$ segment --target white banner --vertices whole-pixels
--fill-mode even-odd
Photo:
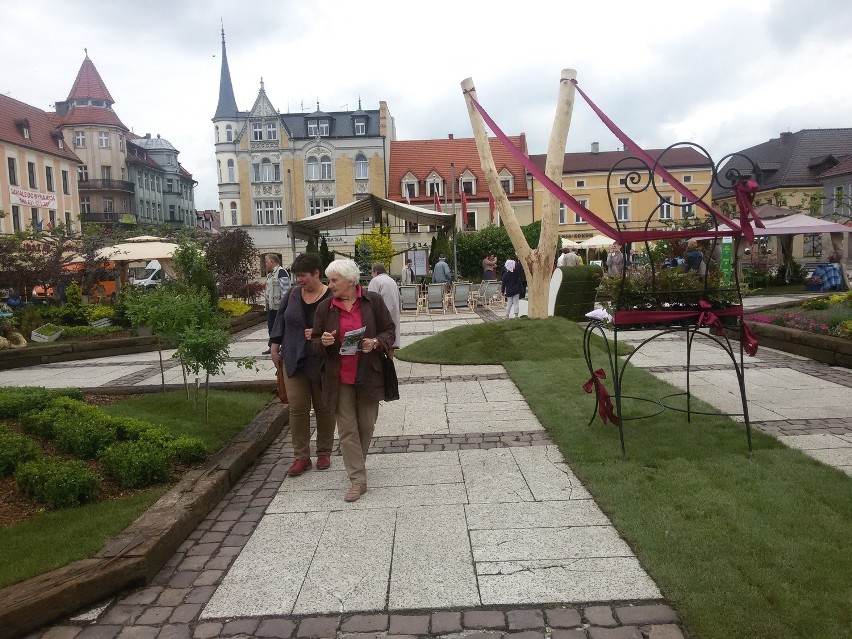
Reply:
[[[32,207],[55,209],[57,200],[55,193],[42,193],[30,191],[16,187],[10,187],[10,204]]]

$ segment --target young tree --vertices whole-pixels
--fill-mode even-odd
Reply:
[[[529,307],[528,314],[530,318],[546,318],[549,286],[556,249],[558,205],[556,197],[549,193],[544,194],[541,233],[537,247],[532,249],[525,238],[509,200],[501,185],[490,147],[485,124],[482,117],[472,104],[471,98],[476,99],[476,92],[472,78],[467,78],[461,84],[473,130],[481,165],[491,193],[495,195],[496,204],[518,257],[526,273],[529,287]],[[573,110],[575,90],[571,80],[577,77],[574,69],[564,69],[561,74],[560,87],[555,117],[548,147],[545,174],[556,183],[560,183],[568,132]]]
[[[389,270],[391,261],[395,253],[390,236],[390,231],[388,227],[373,227],[369,233],[364,233],[356,239],[356,246],[358,250],[359,264],[363,272],[369,273],[371,271],[372,263],[379,262],[383,264]]]
[[[329,250],[327,242],[325,237],[323,237],[320,244],[320,260],[321,260],[323,275],[326,268],[331,262],[334,258],[333,253]]]
[[[209,384],[210,376],[220,374],[224,369],[229,352],[229,335],[227,331],[211,326],[201,326],[182,332],[179,342],[177,352],[191,373],[197,377],[202,369],[205,371],[205,423],[209,423]]]

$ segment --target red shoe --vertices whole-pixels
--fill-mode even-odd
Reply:
[[[317,470],[325,470],[329,468],[331,464],[330,455],[326,454],[318,454],[316,466]]]
[[[312,463],[310,459],[297,459],[291,466],[287,471],[287,475],[292,476],[298,476],[308,470],[312,467]]]

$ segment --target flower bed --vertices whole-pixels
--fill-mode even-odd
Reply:
[[[852,339],[852,292],[830,296],[807,301],[796,307],[773,309],[753,314],[746,315],[744,319],[750,323],[767,324],[784,327],[818,335],[824,335],[848,339]]]

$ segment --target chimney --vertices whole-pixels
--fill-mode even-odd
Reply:
[[[788,131],[786,132],[781,132],[780,137],[780,142],[782,146],[786,145],[790,141],[792,137],[792,133]]]
[[[599,142],[592,142],[591,145],[591,153],[594,154],[598,154],[599,152]]]
[[[146,138],[144,139],[149,139],[149,140],[151,139],[151,135],[150,133],[146,133],[144,137]]]
[[[454,138],[454,134],[450,133],[448,135],[448,139],[451,140],[455,139]]]

